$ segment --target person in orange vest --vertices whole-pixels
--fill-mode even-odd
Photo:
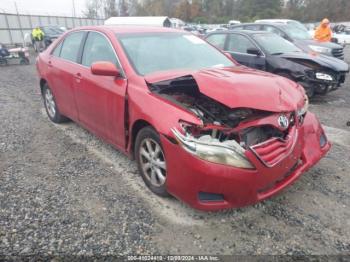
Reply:
[[[330,21],[326,18],[324,19],[323,19],[321,23],[318,27],[315,32],[314,39],[321,42],[330,42],[332,38],[332,31],[330,27]]]

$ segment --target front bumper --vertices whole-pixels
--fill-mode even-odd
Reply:
[[[320,143],[321,136],[325,134],[317,119],[312,113],[307,113],[303,126],[298,129],[298,138],[297,142],[293,148],[284,159],[277,164],[272,166],[266,166],[256,157],[252,151],[247,150],[246,155],[256,168],[253,170],[241,169],[223,165],[211,163],[192,156],[184,150],[177,144],[172,143],[169,139],[163,136],[161,138],[164,149],[167,162],[167,190],[173,195],[196,209],[211,211],[221,209],[242,207],[256,203],[274,195],[294,182],[305,172],[319,161],[329,150],[331,145],[328,141],[321,148]],[[206,199],[200,198],[204,194]],[[211,199],[210,200],[210,196],[215,196]]]
[[[305,88],[305,90],[309,89],[313,89],[316,93],[320,93],[325,94],[329,92],[338,89],[345,81],[347,72],[339,72],[330,74],[333,77],[333,81],[329,81],[317,79],[315,77],[309,78],[311,77],[305,77],[305,79],[298,82],[300,84]]]

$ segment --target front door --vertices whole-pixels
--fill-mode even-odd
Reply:
[[[254,68],[261,70],[265,70],[266,68],[266,62],[265,57],[262,53],[262,55],[258,55],[248,54],[247,51],[250,48],[258,48],[252,41],[245,36],[237,33],[232,33],[228,35],[228,36],[226,48],[226,51],[230,53],[233,58],[241,64],[245,65],[249,67]]]
[[[93,63],[97,62],[106,61],[111,62],[121,69],[117,56],[109,40],[104,34],[97,32],[89,32],[84,47],[80,68],[74,72],[75,76],[75,95],[77,103],[79,117],[79,121],[98,135],[101,136],[113,144],[121,148],[125,147],[124,113],[125,111],[125,97],[127,85],[127,81],[124,77],[104,76],[93,75],[90,68]]]

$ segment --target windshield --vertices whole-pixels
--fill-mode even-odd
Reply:
[[[290,42],[279,36],[275,34],[256,34],[255,33],[254,38],[258,43],[261,47],[262,46],[265,51],[271,55],[276,55],[285,53],[296,52],[301,52],[301,50],[293,44]]]
[[[308,40],[312,39],[312,38],[308,31],[300,28],[299,27],[289,26],[285,26],[285,30],[292,39],[304,40]]]
[[[163,71],[175,69],[192,69],[197,70],[206,68],[235,66],[235,64],[223,54],[203,40],[191,34],[175,33],[151,33],[147,34],[129,34],[118,36],[125,52],[127,55],[134,68],[139,74],[144,75],[159,71]]]

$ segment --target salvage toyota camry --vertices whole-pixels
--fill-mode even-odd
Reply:
[[[318,120],[308,109],[308,100],[302,87],[288,79],[242,66],[203,40],[185,32],[171,29],[138,27],[110,27],[102,26],[80,28],[66,33],[52,44],[37,60],[41,91],[48,116],[53,122],[60,123],[68,119],[73,120],[136,160],[143,180],[150,190],[160,196],[172,195],[198,209],[213,210],[250,205],[274,195],[295,181],[303,173],[318,162],[330,149],[330,145]]]

